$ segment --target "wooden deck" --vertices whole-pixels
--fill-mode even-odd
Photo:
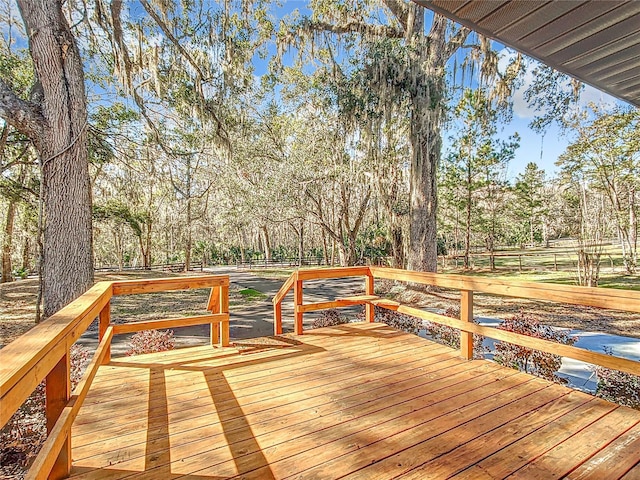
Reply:
[[[640,479],[640,413],[488,362],[460,360],[458,352],[380,324],[353,324],[309,331],[302,336],[262,339],[241,349],[202,347],[114,360],[100,368],[72,429],[73,479],[172,479],[199,480],[235,477],[245,479],[412,478],[419,479],[456,478],[491,479],[511,476],[521,478]]]

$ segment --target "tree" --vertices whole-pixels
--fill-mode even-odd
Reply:
[[[409,139],[411,146],[410,177],[410,233],[408,267],[415,270],[437,271],[436,211],[437,207],[436,170],[440,157],[441,141],[440,128],[445,106],[445,79],[447,62],[463,44],[469,33],[465,27],[451,28],[452,23],[435,13],[428,31],[426,25],[425,9],[415,3],[398,0],[386,0],[352,8],[340,2],[312,2],[313,15],[278,33],[281,39],[300,46],[296,33],[301,31],[312,44],[315,38],[324,34],[344,36],[349,45],[360,42],[362,49],[372,52],[364,66],[369,80],[367,88],[379,98],[383,114],[385,104],[405,105],[409,113]]]
[[[628,274],[634,274],[638,264],[637,246],[638,242],[638,206],[637,192],[640,186],[639,176],[640,172],[640,140],[637,133],[640,126],[640,113],[636,110],[616,110],[610,113],[592,107],[595,117],[576,126],[578,137],[558,159],[558,164],[568,176],[575,174],[582,176],[591,189],[597,189],[605,195],[612,209],[616,229],[622,249],[624,266]]]
[[[464,239],[464,248],[463,257],[465,270],[470,268],[469,254],[474,230],[482,231],[487,248],[491,255],[491,267],[494,268],[493,254],[497,235],[497,224],[504,188],[503,174],[506,166],[513,157],[519,145],[519,138],[517,134],[504,141],[494,140],[497,129],[496,125],[499,112],[492,103],[489,96],[482,87],[474,90],[466,89],[455,110],[456,117],[461,125],[447,162],[447,166],[452,172],[443,176],[455,184],[451,187],[457,191],[455,203],[458,208],[463,211]]]
[[[515,213],[521,225],[524,225],[522,239],[526,237],[532,246],[536,240],[541,240],[548,241],[548,236],[545,219],[548,213],[547,204],[545,200],[545,172],[534,163],[531,162],[526,165],[524,172],[517,176],[514,189],[515,199]]]
[[[93,282],[92,225],[90,183],[87,156],[87,111],[82,60],[74,37],[62,10],[62,3],[28,0],[19,0],[18,5],[25,25],[36,81],[28,98],[20,97],[7,78],[0,80],[0,117],[32,140],[38,153],[42,175],[42,194],[44,237],[41,262],[44,315],[49,316],[85,291]]]

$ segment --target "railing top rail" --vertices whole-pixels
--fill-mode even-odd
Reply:
[[[0,350],[0,398],[4,398],[5,394],[16,384],[18,380],[51,352],[60,343],[67,344],[67,337],[71,337],[75,341],[98,314],[111,297],[111,282],[99,282],[71,303]],[[85,329],[81,327],[86,323]],[[47,371],[42,376],[46,376]]]
[[[352,267],[342,267],[322,269],[302,269],[298,270],[298,280],[309,280],[333,278],[338,278],[354,276],[365,276],[370,275],[370,268],[367,266],[356,266]]]
[[[175,277],[152,279],[116,281],[112,282],[114,296],[122,295],[146,293],[155,293],[165,291],[217,287],[216,286],[229,286],[229,275],[205,275],[207,276],[187,277]]]
[[[272,303],[275,304],[279,303],[293,287],[295,280],[297,279],[298,271],[294,271],[287,279],[273,298]]]
[[[369,267],[374,277],[417,283],[459,290],[469,290],[486,293],[514,297],[528,298],[549,301],[640,313],[640,292],[636,291],[605,288],[561,285],[555,284],[493,279],[485,277],[477,277],[453,274],[442,274],[410,271],[383,267]]]
[[[0,427],[4,425],[15,411],[47,375],[100,313],[114,295],[157,292],[229,285],[229,275],[208,275],[210,276],[164,278],[147,280],[134,280],[110,282],[98,282],[86,292],[46,320],[0,350],[0,400],[2,404],[0,411]]]

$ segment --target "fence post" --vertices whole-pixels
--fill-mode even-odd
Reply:
[[[461,293],[460,320],[467,322],[473,322],[473,291],[467,290],[462,290]],[[473,359],[473,334],[469,332],[460,331],[460,343],[461,355],[463,359],[469,360]]]
[[[519,271],[522,272],[522,255],[518,255],[519,261]]]
[[[282,302],[278,302],[274,304],[274,334],[277,335],[281,335],[282,333]]]
[[[554,271],[558,271],[557,259],[557,255],[555,252],[554,254]]]
[[[221,288],[217,286],[212,288],[210,294],[207,310],[209,310],[212,314],[216,314],[221,313]],[[210,325],[210,342],[212,346],[218,345],[220,340],[219,333],[221,328],[219,322],[212,322]]]
[[[374,279],[373,275],[369,272],[365,278],[365,291],[366,295],[374,295],[375,291],[374,286]],[[371,323],[375,321],[375,306],[369,303],[365,303],[365,317],[367,322]]]
[[[294,333],[297,335],[302,335],[303,331],[303,313],[300,308],[303,303],[303,280],[296,280],[294,286]]]
[[[101,342],[103,338],[110,323],[110,300],[103,308],[100,312],[99,317],[99,342]],[[111,358],[110,353],[110,343],[106,348],[106,352],[102,364],[108,364]]]
[[[47,376],[45,385],[46,405],[46,415],[47,433],[50,433],[63,410],[70,398],[71,391],[70,378],[70,352],[68,350],[65,354]],[[71,443],[70,436],[67,436],[53,467],[49,475],[49,479],[56,480],[69,477],[71,469]]]

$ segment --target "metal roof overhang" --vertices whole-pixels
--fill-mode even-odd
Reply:
[[[531,0],[413,0],[419,4],[532,57],[556,69],[640,108],[640,0],[601,0],[586,1],[568,0],[544,1]]]

